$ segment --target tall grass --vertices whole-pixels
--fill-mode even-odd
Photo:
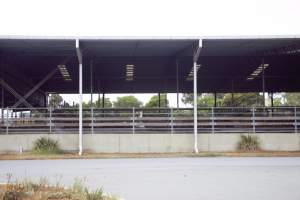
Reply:
[[[102,188],[94,190],[95,191],[88,190],[88,188],[84,186],[83,182],[78,179],[75,181],[72,187],[68,188],[58,185],[52,185],[48,183],[46,179],[42,178],[39,182],[33,182],[28,180],[21,182],[17,182],[13,183],[10,181],[8,181],[5,187],[0,185],[0,199],[3,200],[63,200],[117,200],[118,198],[104,194]]]
[[[257,136],[245,135],[241,135],[240,141],[239,141],[238,145],[238,149],[242,151],[256,151],[260,149],[260,145],[259,140]]]
[[[38,139],[34,142],[33,152],[41,154],[57,154],[62,153],[62,151],[57,140],[52,139],[47,137],[42,137]]]

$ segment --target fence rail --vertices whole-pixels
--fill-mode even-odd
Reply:
[[[102,109],[94,108],[83,109],[83,132],[95,134],[104,133],[130,133],[134,134],[143,133],[167,133],[171,134],[182,133],[193,133],[193,112],[192,108],[153,108],[149,109],[145,108],[106,108]],[[213,107],[209,108],[198,108],[198,133],[261,133],[298,133],[300,118],[300,108],[296,107],[256,107],[252,108],[248,107]],[[8,108],[1,110],[0,126],[0,134],[46,133],[74,133],[78,132],[79,116],[78,109],[70,108],[42,108],[24,109],[20,108],[12,110]]]

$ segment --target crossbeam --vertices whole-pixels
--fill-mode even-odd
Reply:
[[[8,85],[10,84],[6,83],[3,79],[0,79],[0,84],[9,92],[15,97],[18,99],[23,99],[23,97],[10,86]],[[24,99],[24,101],[22,103],[29,108],[32,108],[32,105],[25,100],[27,99]]]
[[[29,97],[35,92],[46,82],[58,71],[58,69],[56,66],[53,70],[48,73],[44,79],[43,79],[37,84],[21,98],[12,106],[12,108],[16,108],[21,104]]]

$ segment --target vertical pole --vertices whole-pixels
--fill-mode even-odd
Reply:
[[[214,96],[214,107],[217,107],[217,93],[215,91]]]
[[[272,91],[271,96],[271,106],[273,109],[274,105],[274,96]]]
[[[82,108],[82,103],[83,99],[82,94],[82,63],[79,63],[79,155],[82,155],[83,147],[83,129],[82,124],[83,126],[82,118],[83,116],[82,111],[83,113]]]
[[[2,85],[2,93],[1,98],[2,96],[1,103],[1,107],[2,105],[1,110],[1,114],[3,121],[4,119],[4,105],[5,107],[4,102],[4,88]]]
[[[298,129],[297,118],[297,107],[295,107],[294,110],[294,123],[295,133],[298,133]]]
[[[253,106],[252,111],[252,123],[253,133],[256,133],[255,118],[255,109]]]
[[[135,134],[135,109],[133,106],[132,111],[132,133]]]
[[[212,128],[212,133],[214,134],[215,133],[215,129],[214,118],[214,107],[212,107],[211,110],[211,120],[212,126],[211,124]]]
[[[101,103],[100,100],[101,102],[100,93],[98,93],[98,94],[98,103],[97,107],[100,108],[101,107]]]
[[[94,132],[94,122],[93,107],[93,62],[91,59],[90,64],[90,98],[91,106],[90,104],[91,108],[91,134],[95,133]]]
[[[198,119],[197,121],[197,65],[196,61],[194,61],[193,66],[193,84],[194,96],[193,94],[194,100],[194,152],[197,153],[198,153],[198,143],[197,138],[198,140],[198,132],[197,127],[198,129],[197,123]]]
[[[8,116],[9,118],[8,110],[8,106],[6,109],[6,134],[8,134],[8,130],[9,131],[8,129],[9,120]]]
[[[161,98],[160,93],[158,93],[158,104],[159,112],[160,114],[161,101],[160,96]]]
[[[49,110],[49,132],[52,133],[52,107],[50,107]]]
[[[173,108],[171,108],[170,110],[170,114],[171,128],[171,134],[175,133],[174,132],[174,128],[173,115]]]
[[[263,97],[263,107],[265,107],[265,68],[264,59],[262,59],[262,83]]]
[[[160,109],[161,105],[161,98],[159,97],[161,97],[159,92],[158,95],[158,106]]]
[[[176,62],[176,85],[177,99],[177,111],[179,108],[179,64],[177,59]]]
[[[105,94],[103,91],[102,96],[102,114],[103,116],[101,117],[105,117],[104,109],[105,107]]]
[[[103,93],[102,96],[102,108],[105,108],[105,93]]]

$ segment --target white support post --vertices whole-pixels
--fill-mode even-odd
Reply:
[[[79,67],[79,155],[82,155],[83,147],[83,117],[82,104],[83,100],[82,93],[82,65],[80,62]]]
[[[79,39],[77,39],[76,42],[76,51],[78,59],[79,65],[79,155],[82,155],[83,149],[83,117],[82,104],[83,100],[82,93],[82,55],[79,44]]]
[[[90,104],[91,108],[91,134],[94,134],[94,120],[93,105],[94,107],[93,102],[93,62],[91,59],[90,64],[90,96],[91,106]]]
[[[198,153],[198,129],[197,106],[197,101],[198,97],[197,92],[197,67],[198,69],[197,62],[200,55],[200,53],[202,49],[202,42],[201,38],[198,42],[198,44],[193,56],[193,89],[194,111],[194,152],[197,153]]]
[[[194,60],[193,69],[193,73],[194,71],[193,77],[194,81],[193,79],[193,84],[194,96],[193,94],[194,100],[194,152],[197,153],[198,153],[198,132],[197,128],[198,130],[197,121],[198,123],[197,114],[197,64]]]

